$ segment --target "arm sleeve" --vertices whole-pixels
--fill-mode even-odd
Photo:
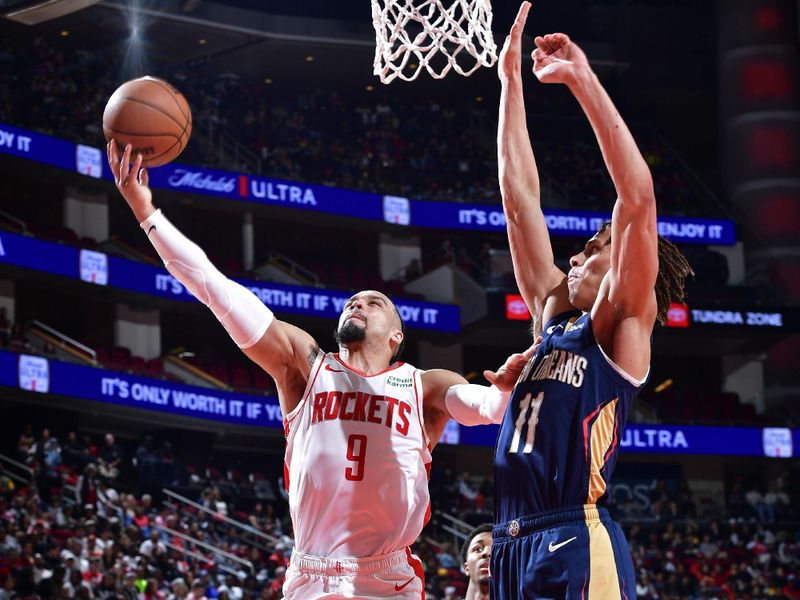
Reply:
[[[452,418],[461,424],[469,426],[494,423],[499,425],[502,421],[511,392],[504,392],[495,386],[483,386],[472,384],[458,384],[450,387],[445,394],[445,404]]]
[[[273,314],[253,292],[223,275],[211,262],[203,250],[179,231],[163,214],[159,209],[140,224],[170,273],[184,285],[189,292],[210,309],[239,347],[244,350],[256,344],[264,334],[274,319]]]

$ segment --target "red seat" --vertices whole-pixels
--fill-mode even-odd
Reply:
[[[221,381],[226,384],[230,384],[230,377],[227,369],[221,365],[215,364],[208,367],[207,372],[213,377]]]
[[[146,370],[150,375],[155,376],[161,376],[164,372],[164,366],[162,358],[154,358],[146,361]]]
[[[104,347],[100,347],[95,350],[96,354],[96,361],[102,365],[106,365],[109,361],[109,352],[107,348]]]
[[[140,356],[134,355],[130,358],[129,364],[129,368],[134,371],[140,373],[144,373],[146,370],[146,363],[144,358]]]

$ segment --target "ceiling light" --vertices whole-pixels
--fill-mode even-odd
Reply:
[[[71,33],[67,30],[62,30],[60,33],[61,36],[64,37],[68,37],[70,34]]]
[[[273,79],[271,78],[265,78],[264,81],[265,84],[271,84],[273,83]]]
[[[673,380],[674,379],[668,378],[661,383],[655,387],[654,392],[658,393],[662,392],[667,389],[673,385]]]
[[[204,45],[207,44],[207,40],[205,38],[201,38],[198,40],[198,44],[200,45]]]
[[[374,91],[374,86],[372,85],[368,85],[365,87],[366,91],[370,92]]]
[[[315,57],[311,55],[309,55],[305,57],[305,61],[308,62],[313,62],[315,59]]]

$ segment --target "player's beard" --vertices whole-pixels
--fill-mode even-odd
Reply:
[[[334,337],[337,344],[342,345],[346,345],[355,342],[363,342],[366,337],[366,329],[355,324],[352,319],[348,319],[338,330],[334,332]]]

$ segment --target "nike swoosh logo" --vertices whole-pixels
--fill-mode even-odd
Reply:
[[[396,592],[397,591],[401,591],[402,590],[413,581],[417,577],[413,577],[401,585],[395,584],[394,588]]]
[[[560,548],[573,541],[578,538],[577,537],[573,537],[569,539],[564,541],[557,544],[553,544],[552,540],[548,545],[548,549],[550,553],[554,552]]]
[[[326,370],[333,372],[337,372],[341,373],[345,371],[341,369],[336,369],[331,366],[332,365],[327,364],[326,365],[325,364]]]
[[[547,334],[552,334],[554,330],[555,330],[557,326],[556,327],[555,325],[548,328],[547,329]]]
[[[151,225],[147,233],[148,238],[149,236],[152,231],[158,229],[154,223],[153,225]]]

